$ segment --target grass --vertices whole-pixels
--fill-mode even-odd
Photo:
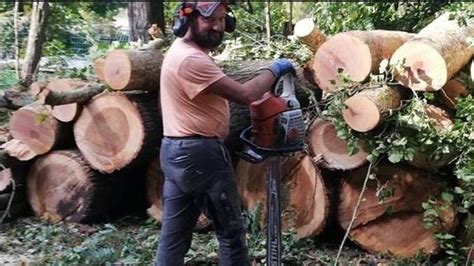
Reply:
[[[125,217],[115,222],[92,225],[86,225],[67,223],[51,223],[31,217],[25,217],[11,223],[0,225],[0,242],[5,244],[0,245],[0,264],[26,263],[41,264],[112,264],[116,263],[148,265],[153,262],[156,248],[159,238],[159,227],[154,220],[136,217]],[[285,265],[299,265],[332,264],[336,256],[338,247],[337,238],[331,239],[316,239],[296,240],[291,233],[285,233],[283,237],[284,254],[283,259]],[[185,259],[187,265],[217,265],[218,244],[212,231],[205,233],[194,233],[192,245]],[[418,264],[420,260],[402,261],[368,254],[350,243],[345,246],[341,262],[345,265],[389,263]],[[247,240],[254,265],[263,265],[265,256],[265,236],[261,234],[247,235]]]

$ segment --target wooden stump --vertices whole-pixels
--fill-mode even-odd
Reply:
[[[294,30],[294,34],[300,42],[304,43],[309,47],[312,52],[314,52],[326,41],[326,37],[315,24],[312,18],[306,18],[299,21],[295,24]]]
[[[394,52],[390,62],[396,71],[396,79],[404,86],[417,91],[433,91],[440,90],[446,83],[450,79],[464,66],[468,63],[474,52],[474,47],[469,46],[468,38],[474,36],[474,23],[472,19],[468,21],[466,26],[460,26],[456,19],[449,20],[450,13],[445,13],[433,21],[407,42]]]
[[[115,90],[136,90],[159,91],[159,85],[161,65],[163,57],[159,51],[155,49],[133,50],[122,50],[118,49],[111,52],[106,56],[103,68],[103,73],[106,84]]]
[[[321,119],[317,119],[311,126],[308,132],[307,140],[311,154],[317,161],[317,164],[322,167],[330,169],[349,170],[359,167],[366,163],[368,154],[360,147],[358,152],[353,155],[349,155],[347,145],[347,141],[338,138],[334,126],[331,122]]]
[[[74,138],[78,147],[93,168],[103,173],[110,173],[128,166],[132,166],[149,160],[156,155],[162,135],[161,121],[156,94],[148,93],[134,94],[108,93],[98,96],[85,105],[81,114],[74,125]]]
[[[160,168],[159,159],[157,158],[150,162],[148,166],[146,175],[147,193],[147,197],[149,205],[150,206],[147,210],[148,215],[153,218],[160,223],[162,222],[163,209],[162,206],[162,193],[164,181],[164,176]],[[194,229],[197,231],[209,229],[212,225],[212,221],[205,216],[206,215],[201,214]]]
[[[125,185],[122,179],[111,176],[104,176],[90,168],[87,162],[77,150],[58,150],[49,153],[38,158],[32,166],[28,174],[27,181],[27,194],[29,202],[36,216],[56,222],[58,221],[77,222],[91,222],[100,220],[109,217],[116,209],[120,208],[119,201],[123,195]]]
[[[346,108],[342,110],[343,117],[346,123],[353,129],[359,132],[367,132],[373,129],[382,122],[384,118],[388,115],[388,112],[394,109],[398,109],[401,105],[402,95],[401,88],[396,88],[385,85],[379,88],[373,88],[364,90],[347,99],[344,104]]]
[[[49,106],[34,103],[23,107],[13,113],[9,125],[10,133],[13,138],[19,140],[30,147],[38,155],[43,154],[49,151],[57,144],[61,141],[65,134],[62,129],[62,125],[51,114],[51,107]]]
[[[81,110],[81,106],[76,103],[69,103],[71,104],[57,105],[53,106],[52,113],[53,116],[60,121],[65,122],[70,122],[75,120],[79,114]],[[53,92],[57,92],[70,91],[86,86],[87,82],[79,80],[63,79],[56,79],[49,82],[45,88]]]
[[[431,197],[438,197],[443,189],[438,183],[432,180],[428,174],[413,169],[387,164],[379,165],[376,174],[376,180],[370,180],[359,208],[350,233],[350,238],[364,248],[373,253],[389,252],[399,257],[412,257],[419,253],[434,254],[440,249],[432,231],[425,228],[422,219],[422,203],[427,201]],[[338,219],[342,228],[346,230],[351,220],[367,171],[367,166],[347,173],[341,184],[338,209]],[[455,207],[448,204],[446,209],[440,208],[443,228],[449,232],[453,230],[457,223]]]
[[[283,230],[294,228],[299,238],[311,237],[320,234],[324,229],[329,215],[330,205],[328,194],[328,190],[318,168],[312,164],[310,157],[299,154],[292,157],[283,157],[284,162],[282,165],[282,218]],[[267,163],[253,164],[240,160],[236,170],[236,175],[239,192],[242,198],[244,208],[257,213],[260,219],[262,228],[266,223],[266,181]]]
[[[313,63],[314,79],[322,90],[326,92],[335,92],[336,87],[341,84],[341,80],[337,79],[341,68],[349,79],[355,82],[361,82],[367,79],[370,73],[378,72],[379,66],[383,59],[389,59],[394,51],[412,36],[408,33],[396,31],[376,30],[370,31],[350,31],[337,34],[321,45],[315,54]]]

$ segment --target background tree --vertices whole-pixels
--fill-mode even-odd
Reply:
[[[31,16],[31,24],[28,39],[28,41],[25,58],[22,67],[20,84],[25,87],[27,87],[34,81],[36,74],[38,70],[38,65],[42,55],[43,44],[45,37],[45,33],[47,24],[48,12],[48,1],[37,1],[33,3],[33,8]]]

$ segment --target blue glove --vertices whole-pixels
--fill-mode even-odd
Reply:
[[[277,79],[282,76],[288,73],[289,72],[295,73],[295,70],[293,64],[287,59],[277,59],[279,60],[275,60],[268,68]]]

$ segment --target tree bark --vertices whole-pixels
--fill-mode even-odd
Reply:
[[[28,41],[25,58],[22,67],[20,84],[26,88],[36,79],[36,75],[38,68],[38,66],[42,53],[43,44],[45,39],[45,34],[47,23],[49,5],[47,1],[34,1],[32,11],[30,28],[29,32]]]
[[[271,2],[268,0],[267,0],[264,2],[265,8],[264,10],[265,14],[265,20],[266,38],[268,43],[272,42],[271,41],[271,37],[272,33],[271,28],[271,7]]]
[[[106,56],[103,69],[105,81],[113,90],[135,90],[158,91],[160,75],[161,65],[163,57],[159,51],[152,49],[146,49],[144,50],[115,50],[111,52]]]
[[[75,103],[64,104],[60,105],[54,105],[52,111],[52,115],[57,119],[62,122],[70,122],[75,120],[81,111],[82,106],[75,102]],[[87,82],[79,80],[65,79],[54,79],[48,83],[46,89],[52,92],[66,92],[75,90],[79,88],[87,86],[88,84]]]
[[[391,87],[384,84],[382,87],[366,89],[352,96],[345,101],[345,109],[342,110],[343,117],[348,126],[359,132],[367,132],[373,129],[380,124],[390,111],[400,108],[402,99],[404,99],[403,94],[403,88]]]
[[[322,119],[318,119],[309,127],[307,140],[309,144],[309,150],[319,166],[329,169],[348,170],[354,169],[361,166],[366,163],[368,154],[359,146],[358,152],[353,155],[349,155],[349,153],[346,141],[338,138],[334,125],[330,122]]]
[[[443,189],[439,184],[433,181],[428,174],[409,168],[386,164],[378,165],[375,180],[370,180],[364,195],[364,199],[360,205],[350,233],[350,238],[365,249],[373,253],[389,252],[398,257],[412,257],[419,253],[434,254],[439,250],[439,246],[434,237],[434,232],[426,228],[422,220],[423,215],[422,203],[427,201],[430,197],[435,198],[439,197]],[[342,181],[338,209],[338,220],[342,228],[346,230],[350,222],[368,169],[364,167],[348,173]],[[440,221],[441,227],[432,230],[436,231],[452,232],[457,223],[455,207],[449,203],[440,201],[445,206],[436,210],[440,212]]]
[[[452,110],[456,110],[457,99],[455,98],[461,97],[465,97],[469,95],[470,94],[469,90],[466,85],[465,82],[460,79],[456,78],[455,78],[448,81],[438,93],[438,94],[446,107]]]
[[[330,204],[328,194],[328,190],[318,168],[313,165],[309,156],[299,154],[291,157],[283,157],[282,172],[281,178],[282,184],[282,189],[281,198],[283,230],[287,230],[291,228],[295,228],[298,238],[304,238],[317,235],[322,232],[326,225],[330,208]],[[262,228],[266,223],[266,214],[267,216],[266,203],[267,198],[266,191],[266,178],[268,165],[264,162],[259,164],[252,164],[240,159],[236,169],[236,176],[239,192],[241,196],[244,208],[257,213],[260,219]]]
[[[385,59],[390,59],[392,53],[412,36],[412,34],[398,31],[375,30],[369,31],[352,31],[340,33],[332,37],[321,45],[315,54],[313,63],[314,79],[322,90],[328,92],[334,92],[337,86],[345,85],[340,75],[346,75],[348,79],[354,82],[362,82],[366,80],[370,74],[378,72],[380,63]]]
[[[306,18],[297,22],[294,29],[294,34],[298,39],[301,42],[308,46],[310,50],[314,53],[326,40],[326,36],[322,33],[318,27],[314,22],[312,18]]]
[[[78,147],[91,167],[103,173],[109,173],[150,160],[156,154],[162,134],[161,120],[157,101],[158,95],[149,93],[132,94],[108,93],[96,97],[86,104],[74,125],[74,138]]]
[[[474,47],[469,45],[469,38],[474,36],[474,22],[471,18],[466,26],[459,25],[456,19],[449,20],[450,13],[445,13],[433,21],[410,40],[395,51],[389,63],[395,68],[396,72],[395,78],[404,86],[417,91],[435,91],[439,90],[464,66],[470,61],[474,51]]]
[[[129,32],[130,41],[136,42],[138,41],[142,43],[148,43],[149,39],[147,32],[150,13],[150,6],[148,2],[129,2],[128,5]]]
[[[63,150],[61,151],[54,151],[39,158],[32,166],[28,174],[27,181],[27,192],[28,200],[36,216],[46,220],[50,220],[54,222],[62,221],[84,223],[98,221],[110,216],[114,210],[121,207],[118,203],[123,194],[125,184],[122,179],[103,175],[91,169],[78,150]]]

